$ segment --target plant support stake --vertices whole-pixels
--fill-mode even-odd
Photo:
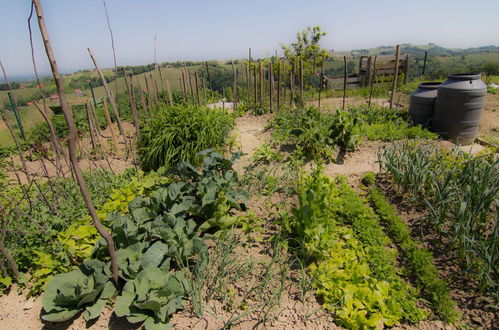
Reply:
[[[40,0],[32,0],[32,4],[35,6],[40,30],[55,82],[59,96],[61,106],[69,131],[68,147],[69,151],[69,156],[79,187],[88,210],[93,220],[94,225],[107,244],[108,251],[111,261],[111,265],[112,277],[116,285],[118,285],[118,265],[115,246],[111,235],[101,223],[97,214],[95,207],[91,198],[81,169],[78,162],[76,150],[76,142],[77,132],[72,112],[67,102],[63,84],[59,72],[56,62],[55,57],[49,38],[47,29],[42,11]]]

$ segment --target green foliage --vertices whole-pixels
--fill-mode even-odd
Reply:
[[[374,185],[375,183],[376,178],[376,174],[373,172],[367,172],[369,173],[364,174],[361,181],[362,181],[363,184],[368,187]]]
[[[395,251],[388,248],[390,241],[384,234],[374,213],[342,178],[334,180],[323,174],[320,168],[309,175],[302,175],[299,192],[299,206],[293,209],[293,216],[284,218],[283,225],[286,232],[297,237],[295,242],[299,247],[300,254],[307,259],[311,257],[315,262],[309,266],[310,275],[314,279],[312,284],[318,295],[322,297],[325,308],[334,312],[340,324],[348,328],[377,328],[385,326],[392,326],[402,319],[415,323],[426,317],[427,312],[416,307],[415,290],[399,278]]]
[[[155,186],[149,182],[147,196],[138,196],[128,202],[128,197],[116,199],[128,203],[128,213],[120,213],[122,203],[112,204],[105,210],[113,209],[119,211],[108,213],[104,223],[110,227],[116,249],[120,280],[125,282],[123,290],[116,300],[115,311],[118,316],[125,316],[131,323],[144,322],[146,329],[163,329],[170,326],[168,322],[172,314],[183,307],[186,300],[192,293],[190,277],[203,273],[207,265],[208,249],[200,233],[214,226],[225,230],[231,226],[222,224],[232,208],[242,209],[239,203],[247,198],[244,192],[237,188],[238,183],[236,174],[232,169],[232,161],[211,150],[206,150],[199,155],[203,157],[204,167],[199,171],[188,163],[182,163],[170,169],[166,180],[159,180],[153,176],[153,182],[164,182],[159,186]],[[72,317],[87,307],[84,316],[88,319],[96,317],[101,310],[92,304],[102,306],[110,295],[103,289],[100,298],[96,301],[102,282],[74,271],[67,274],[55,276],[48,285],[43,300],[44,309],[49,313],[43,317],[52,321],[63,321],[65,317]],[[105,253],[105,241],[101,238],[95,245],[91,257],[102,259],[106,264],[94,259],[83,263],[80,267],[92,263],[98,263],[108,278],[110,263]],[[75,277],[75,283],[89,283],[87,291],[80,295],[80,286],[67,288],[67,279]],[[141,190],[133,181],[129,188],[138,194]],[[61,289],[66,298],[62,305],[60,295]]]
[[[290,46],[281,45],[287,59],[291,60],[300,59],[307,61],[315,59],[324,58],[324,59],[329,57],[329,50],[320,48],[319,44],[322,37],[328,33],[321,31],[320,25],[312,27],[308,27],[307,29],[297,33],[297,41],[290,44]]]
[[[282,161],[283,157],[281,153],[277,150],[273,149],[271,145],[267,143],[265,143],[261,145],[253,152],[252,159],[258,164],[269,164],[272,162],[277,162]]]
[[[145,125],[141,131],[141,135],[138,144],[140,161],[145,170],[157,169],[163,166],[169,167],[183,161],[199,164],[201,158],[197,153],[208,148],[213,148],[221,151],[227,142],[228,135],[234,124],[233,118],[223,110],[192,106],[160,106],[154,116]]]
[[[307,159],[327,159],[331,157],[333,153],[333,149],[336,145],[347,150],[354,150],[355,146],[358,141],[357,126],[357,120],[347,115],[343,111],[338,111],[334,114],[320,112],[319,108],[311,107],[295,112],[282,112],[278,113],[270,124],[276,130],[272,133],[274,138],[278,143],[287,144],[296,144],[297,152]]]
[[[449,322],[454,322],[458,320],[460,316],[456,309],[456,305],[450,295],[449,290],[445,281],[439,277],[439,273],[433,263],[433,255],[425,248],[419,248],[419,244],[412,239],[409,228],[405,222],[399,217],[396,208],[390,204],[379,190],[372,188],[369,193],[369,199],[374,206],[377,213],[385,225],[391,238],[401,247],[405,257],[408,261],[412,271],[416,276],[417,280],[421,285],[426,295],[430,300],[437,315],[443,320]]]
[[[116,290],[105,267],[104,263],[97,260],[91,260],[82,264],[75,270],[68,273],[56,275],[52,281],[48,284],[42,299],[43,306],[46,312],[42,317],[44,320],[52,322],[63,322],[70,319],[83,310],[84,310],[83,317],[87,321],[98,317],[106,303],[114,294]]]
[[[124,287],[122,294],[116,299],[115,309],[116,315],[120,317],[126,316],[128,321],[132,323],[144,322],[144,325],[147,330],[160,329],[164,329],[169,319],[170,315],[183,307],[190,290],[188,282],[182,272],[168,272],[168,269],[161,269],[154,267],[148,267],[143,270],[132,280],[127,282]],[[166,328],[172,328],[171,326],[167,326]]]
[[[362,106],[360,107],[349,108],[350,115],[356,118],[361,122],[360,127],[360,134],[370,140],[395,141],[395,140],[420,138],[431,139],[436,139],[437,135],[419,126],[411,126],[409,116],[407,111],[377,107],[373,106],[373,107]]]
[[[481,289],[497,295],[497,277],[498,243],[497,234],[499,219],[498,211],[499,175],[498,171],[499,161],[491,154],[472,156],[457,150],[447,150],[431,144],[401,143],[385,149],[378,156],[382,170],[390,175],[393,181],[409,193],[413,200],[426,206],[429,213],[427,225],[441,235],[448,238],[454,247],[458,249],[461,259],[469,270],[476,274],[480,282]]]

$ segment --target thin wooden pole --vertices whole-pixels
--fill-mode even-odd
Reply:
[[[86,110],[87,120],[89,127],[90,136],[91,140],[92,147],[95,151],[96,147],[96,142],[94,138],[94,130],[90,107],[88,102],[86,102],[85,106]]]
[[[319,88],[318,103],[318,107],[320,110],[321,106],[321,93],[323,88],[324,72],[324,59],[321,60],[321,65],[320,80],[319,78],[320,84]]]
[[[184,68],[182,68],[180,82],[181,87],[184,100],[184,102],[188,102],[187,96],[186,85],[185,71]]]
[[[89,54],[103,83],[104,88],[109,100],[112,109],[117,121],[119,130],[121,135],[125,137],[125,133],[118,110],[117,106],[111,92],[110,91],[107,82],[99,65],[91,49],[87,48]],[[125,145],[127,145],[126,138],[125,139]]]
[[[158,94],[159,92],[156,80],[154,79],[152,74],[150,74],[150,79],[152,83],[152,88],[154,96],[155,104],[157,105],[159,103],[159,99]]]
[[[105,117],[108,124],[109,130],[110,130],[113,141],[116,147],[118,146],[118,142],[112,126],[112,122],[110,116],[110,114],[108,110],[107,102],[105,97],[103,97],[102,100]]]
[[[232,64],[233,82],[233,104],[234,110],[237,110],[237,81],[236,70],[234,65],[234,61],[232,59]]]
[[[273,68],[272,59],[270,59],[268,67],[268,71],[269,89],[269,111],[272,112],[273,110],[273,83],[274,79],[273,74]]]
[[[344,77],[343,94],[343,100],[342,109],[345,110],[346,101],[346,97],[347,79],[347,59],[345,55],[344,58]]]
[[[303,61],[304,60],[300,59],[299,64],[299,72],[300,78],[299,82],[300,86],[300,96],[302,104],[304,104],[304,84],[303,67]]]
[[[148,112],[151,113],[151,111],[152,99],[151,94],[147,77],[147,75],[144,75],[144,79],[146,87],[147,95],[147,104]]]
[[[160,65],[157,65],[158,70],[161,83],[162,90],[164,93],[165,89],[165,83],[164,81],[162,72],[161,67]]]
[[[130,105],[133,117],[135,129],[136,131],[136,137],[138,138],[140,135],[139,121],[138,114],[136,106],[132,88],[128,81],[127,76],[125,70],[123,70],[123,74],[126,87],[128,92]]]
[[[287,82],[287,78],[286,73],[287,75],[286,68],[286,62],[284,58],[282,60],[282,79],[283,77],[282,92],[283,100],[282,104],[286,105],[286,98]]]
[[[189,85],[190,95],[191,95],[192,103],[194,104],[196,103],[195,99],[193,86],[191,77],[190,72],[188,69],[186,69],[187,77]]]
[[[98,119],[96,110],[92,102],[89,102],[91,113],[93,117],[93,122],[94,120],[95,127],[99,136],[102,136]]]
[[[392,91],[390,99],[390,108],[393,108],[393,104],[395,96],[397,86],[397,82],[399,70],[399,65],[400,49],[400,45],[398,45],[397,44],[396,49],[395,69],[392,87]]]
[[[376,78],[376,70],[377,56],[374,57],[373,68],[373,72],[372,79],[370,85],[370,92],[368,104],[369,108],[371,107],[371,103],[373,92],[374,83]]]
[[[280,109],[281,87],[281,60],[279,59],[277,59],[277,66],[278,64],[277,73],[277,108],[278,110]]]
[[[260,88],[259,95],[259,105],[260,109],[263,109],[263,64],[260,60],[259,63],[259,90]]]
[[[256,63],[253,67],[253,73],[254,97],[254,106],[256,109],[257,105],[257,72]]]
[[[425,74],[427,59],[428,51],[425,51],[424,61],[423,65],[422,74],[420,74],[424,76]]]
[[[251,101],[250,78],[250,63],[248,62],[249,63],[245,66],[245,70],[247,81],[247,103],[248,109],[251,108]]]
[[[211,97],[213,97],[213,90],[210,74],[208,62],[206,61],[205,63],[207,75],[208,85],[211,92]]]
[[[409,75],[409,54],[406,54],[406,58],[405,61],[406,63],[404,73],[404,84],[406,84],[408,83]]]
[[[294,61],[291,65],[290,78],[290,105],[292,108],[294,99],[295,92],[294,94],[295,82],[295,64]]]
[[[195,79],[195,83],[197,98],[197,103],[199,107],[201,104],[201,96],[199,87],[199,83],[197,71],[196,69],[194,72]]]
[[[251,48],[249,48],[248,57],[247,75],[247,83],[248,101],[248,108],[251,108],[251,65],[252,61],[251,54]]]
[[[117,286],[119,277],[118,268],[118,264],[116,256],[116,251],[113,239],[110,234],[101,223],[98,216],[91,198],[77,159],[76,150],[76,139],[77,131],[75,126],[72,112],[66,100],[64,89],[56,62],[54,53],[50,42],[41,7],[40,0],[31,0],[36,9],[40,30],[52,71],[58,92],[62,110],[68,126],[69,132],[69,136],[68,143],[70,160],[80,189],[88,210],[93,220],[94,225],[107,244],[108,251],[111,261],[112,278]]]
[[[172,92],[170,86],[169,80],[167,78],[166,82],[166,86],[169,100],[170,105],[173,105],[173,101]]]

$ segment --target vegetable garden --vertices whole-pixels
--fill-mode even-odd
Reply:
[[[181,91],[168,89],[168,81],[150,81],[147,92],[138,87],[134,76],[123,71],[128,90],[80,108],[65,107],[63,91],[60,96],[63,115],[52,115],[31,134],[30,140],[22,140],[15,129],[11,130],[17,146],[0,157],[0,248],[1,252],[0,305],[6,307],[13,296],[35,305],[24,310],[40,322],[32,326],[90,327],[118,321],[118,328],[166,329],[171,328],[322,328],[375,329],[388,327],[429,328],[442,326],[491,328],[497,325],[498,273],[498,219],[499,163],[494,147],[469,154],[420,126],[413,126],[403,106],[389,108],[373,104],[332,107],[311,105],[326,93],[302,74],[315,69],[315,56],[327,56],[316,44],[302,52],[296,44],[284,49],[286,57],[246,62],[247,85],[238,86],[234,71],[232,90],[223,96],[210,88],[208,64],[204,76],[183,71]],[[345,176],[337,168],[356,167],[352,159],[367,157],[373,170],[356,170]],[[0,327],[10,327],[20,320],[6,317]],[[267,65],[267,83],[256,76]],[[203,94],[199,77],[208,80]],[[34,1],[38,16],[42,17],[39,1]],[[244,131],[242,124],[255,123]],[[258,142],[250,146],[248,136]],[[233,102],[225,106],[226,96]],[[307,30],[320,36],[321,31]],[[222,100],[222,107],[212,105]]]

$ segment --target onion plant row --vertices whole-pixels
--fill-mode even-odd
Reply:
[[[413,200],[426,206],[429,214],[424,223],[441,235],[447,238],[449,242],[456,250],[466,269],[476,276],[480,282],[480,289],[497,294],[499,231],[498,233],[499,213],[499,201],[498,197],[499,187],[499,161],[491,154],[472,156],[457,150],[444,149],[430,143],[405,143],[396,144],[378,153],[381,170],[389,174],[393,181],[409,193]]]

